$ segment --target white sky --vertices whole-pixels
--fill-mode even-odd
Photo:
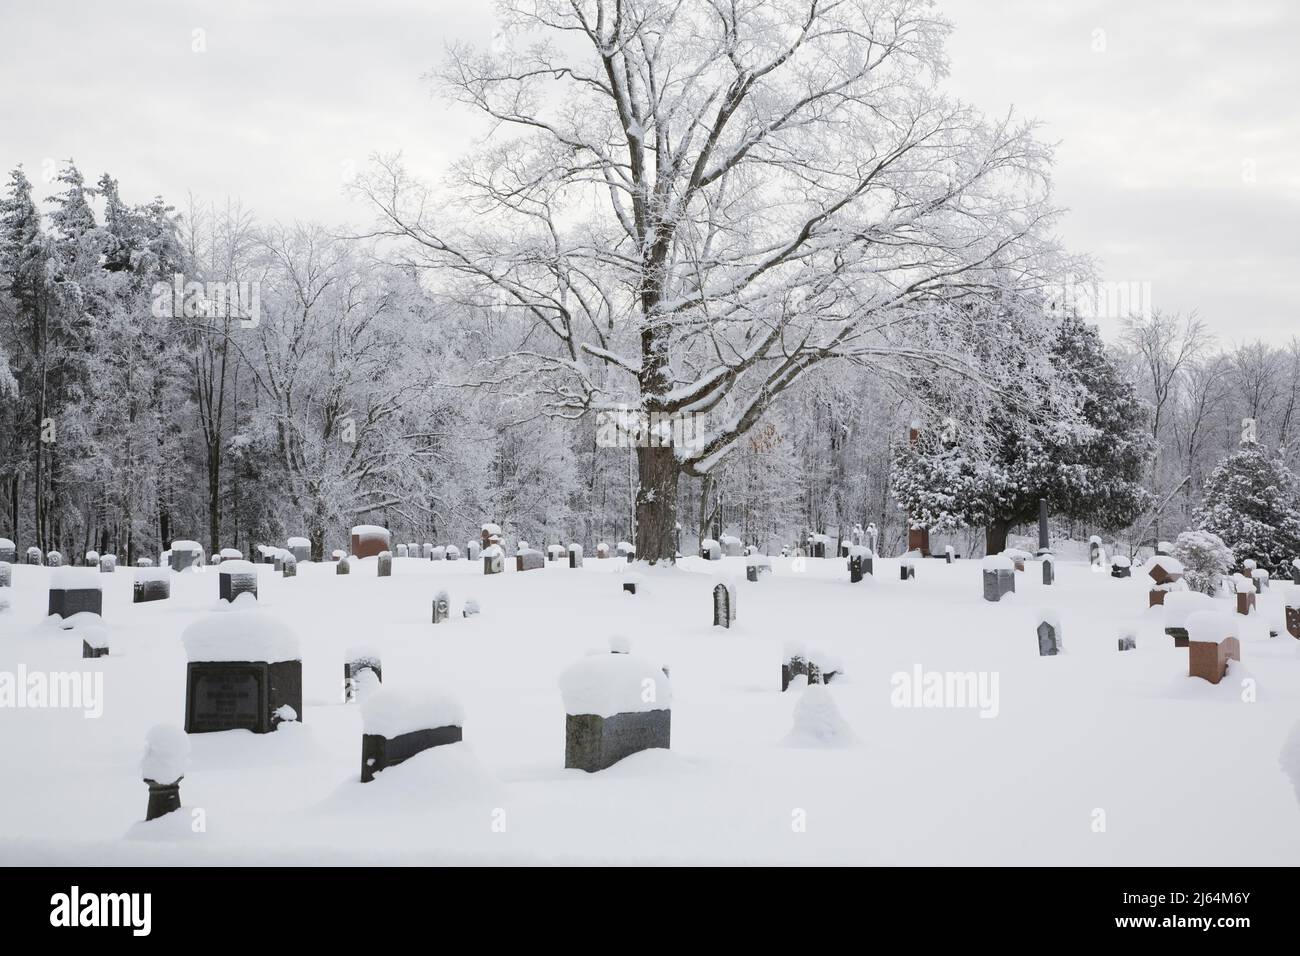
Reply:
[[[5,172],[21,161],[36,182],[61,159],[74,157],[89,181],[105,170],[118,178],[129,202],[159,194],[181,207],[189,191],[206,200],[239,199],[265,221],[318,220],[332,225],[366,218],[341,192],[342,179],[374,152],[403,151],[408,165],[432,178],[465,149],[477,128],[467,113],[435,103],[420,77],[440,60],[445,43],[460,39],[487,43],[495,26],[489,0],[279,0],[275,2],[166,0],[4,0],[0,15],[0,161]],[[939,7],[953,21],[951,90],[994,114],[1009,108],[1043,122],[1042,138],[1058,143],[1057,200],[1071,209],[1060,232],[1069,249],[1097,256],[1109,281],[1148,283],[1157,309],[1198,310],[1226,344],[1261,337],[1280,344],[1299,332],[1300,260],[1300,3],[1289,0],[942,0]],[[192,51],[195,29],[204,30],[205,52]]]

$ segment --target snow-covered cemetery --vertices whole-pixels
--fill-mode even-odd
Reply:
[[[158,72],[96,71],[0,93],[8,123],[31,127],[0,145],[0,807],[0,864],[34,866],[569,865],[1282,866],[1300,860],[1300,339],[1295,338],[1296,130],[1234,113],[1221,139],[1167,152],[1167,129],[1193,125],[1181,84],[1205,69],[1200,43],[1259,38],[1268,56],[1293,60],[1297,13],[1260,2],[1241,18],[1199,1],[1164,16],[1113,3],[980,5],[964,0],[503,0],[495,5],[377,4],[350,38],[291,14],[180,11],[128,37],[88,4],[77,47],[106,43]],[[56,19],[31,10],[32,46],[5,73],[63,39]],[[1090,102],[1111,118],[1163,113],[1163,132],[1088,123]],[[171,128],[135,148],[132,130],[189,112]],[[1237,92],[1217,74],[1217,109],[1232,114]],[[1289,227],[1256,234],[1258,202]],[[273,62],[283,49],[304,77],[295,87]]]

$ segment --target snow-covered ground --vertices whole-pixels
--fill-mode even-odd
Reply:
[[[747,583],[742,559],[684,560],[677,569],[646,569],[637,595],[622,592],[623,561],[589,559],[581,570],[550,562],[540,571],[483,576],[481,563],[395,559],[392,578],[377,578],[374,559],[355,562],[350,576],[336,576],[333,565],[303,563],[289,580],[259,565],[260,607],[294,630],[303,653],[304,720],[263,736],[243,731],[193,735],[180,812],[145,825],[140,762],[150,727],[183,723],[186,659],[181,630],[217,603],[216,571],[173,575],[171,600],[132,605],[131,568],[101,576],[111,656],[83,661],[80,636],[44,622],[50,569],[15,565],[10,610],[0,615],[0,672],[103,672],[103,716],[58,709],[0,709],[0,862],[12,864],[184,863],[751,862],[912,864],[1290,864],[1300,857],[1300,805],[1278,758],[1300,713],[1300,645],[1281,625],[1285,582],[1276,582],[1242,629],[1242,661],[1218,687],[1187,676],[1188,653],[1163,634],[1163,610],[1148,609],[1144,574],[1118,580],[1078,562],[1058,561],[1056,586],[1043,587],[1037,561],[1017,576],[1017,594],[997,605],[983,602],[979,561],[918,561],[915,581],[899,581],[897,560],[876,560],[876,576],[851,586],[843,560],[773,559],[773,573]],[[590,649],[608,649],[613,634],[626,637],[633,653],[671,668],[672,749],[642,752],[598,774],[563,769],[565,721],[558,676]],[[344,651],[363,644],[382,653],[384,688],[446,687],[465,707],[464,742],[433,749],[360,784],[361,707],[341,702]],[[907,691],[894,677],[918,672],[974,672],[990,696],[982,707],[896,707]],[[783,648],[793,640],[840,658],[848,672],[801,704],[803,690],[779,691]],[[712,627],[712,587],[717,573],[738,577],[738,618],[732,630]],[[1065,653],[1040,658],[1035,629],[1044,608],[1060,615]],[[444,588],[451,596],[452,620],[430,624],[431,601]],[[1117,652],[1117,635],[1135,627],[1137,651]],[[478,599],[481,615],[460,616],[467,598]]]

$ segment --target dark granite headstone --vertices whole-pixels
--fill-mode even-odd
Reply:
[[[504,565],[503,560],[503,555],[498,547],[496,551],[483,556],[484,575],[488,575],[502,573]]]
[[[83,659],[91,659],[109,656],[110,649],[108,645],[94,645],[83,639],[82,646],[82,655]]]
[[[164,578],[159,580],[137,580],[133,582],[133,603],[143,603],[168,599],[170,595],[170,581]]]
[[[258,594],[258,585],[256,571],[249,571],[235,572],[223,570],[218,573],[219,583],[219,599],[226,602],[233,602],[239,594],[251,593],[255,599]]]
[[[462,727],[449,725],[441,727],[415,731],[390,738],[375,734],[362,734],[362,749],[361,782],[371,782],[376,774],[389,767],[399,764],[421,752],[439,746],[460,742],[462,738]]]
[[[621,713],[606,717],[588,714],[580,715],[566,715],[565,768],[596,772],[607,768],[627,756],[646,749],[670,747],[671,712],[668,708],[641,712]]]
[[[381,578],[391,576],[392,572],[392,562],[393,558],[391,552],[385,551],[379,554],[377,558],[377,576]]]
[[[146,821],[153,820],[180,809],[181,805],[179,787],[182,778],[170,783],[161,783],[147,778],[143,781],[148,785],[149,793],[146,816]]]
[[[1055,559],[1050,555],[1044,555],[1042,562],[1042,584],[1049,586],[1054,584],[1055,574]]]
[[[999,602],[1003,596],[1015,592],[1015,572],[1011,569],[983,569],[983,596],[986,601]]]
[[[575,544],[571,544],[568,549],[569,568],[580,568],[583,564],[583,549],[581,545]]]
[[[344,664],[344,702],[352,702],[356,697],[356,679],[362,671],[368,671],[372,673],[378,682],[382,684],[382,664],[378,657],[368,654],[355,656],[350,660],[346,660]]]
[[[900,564],[900,580],[906,581],[915,579],[915,564],[905,561]]]
[[[545,564],[545,557],[541,552],[529,549],[516,554],[516,571],[524,571],[542,569]]]
[[[718,583],[713,590],[713,625],[730,628],[736,617],[736,596],[733,589],[724,584]]]
[[[68,618],[75,614],[86,612],[102,616],[102,591],[98,588],[56,588],[49,588],[48,615],[57,615],[62,618]]]
[[[245,728],[256,733],[272,732],[281,720],[277,712],[284,706],[291,707],[300,721],[303,715],[301,661],[261,662],[194,661],[188,663],[185,705],[185,732],[201,733]]]
[[[297,571],[298,560],[294,555],[290,553],[283,558],[281,568],[283,578],[296,577]]]
[[[1040,656],[1054,656],[1062,650],[1062,644],[1059,626],[1047,621],[1039,623],[1037,630],[1038,646]]]
[[[1164,629],[1166,634],[1174,639],[1174,646],[1177,648],[1187,647],[1189,642],[1189,634],[1186,628],[1178,627],[1167,627]]]

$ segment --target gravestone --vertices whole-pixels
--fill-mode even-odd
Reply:
[[[1122,633],[1117,640],[1117,647],[1120,652],[1135,650],[1137,646],[1135,634],[1129,633]]]
[[[42,552],[38,547],[32,546],[25,551],[25,563],[29,565],[42,565]]]
[[[110,649],[108,632],[104,628],[91,626],[82,631],[82,658],[91,659],[109,656]]]
[[[431,748],[462,742],[463,712],[458,702],[446,694],[426,692],[417,694],[383,690],[363,704],[363,722],[361,782],[372,782],[377,774]]]
[[[531,549],[516,552],[516,571],[525,571],[542,569],[545,564],[545,556],[539,551]]]
[[[273,731],[284,720],[302,720],[302,666],[296,638],[283,625],[256,608],[214,611],[190,624],[181,637],[188,657],[185,702],[185,732],[200,733],[245,729],[259,734]]]
[[[869,548],[862,546],[854,546],[849,549],[848,567],[851,583],[859,583],[865,576],[873,574],[873,555]]]
[[[1061,630],[1059,619],[1054,617],[1041,620],[1037,628],[1038,647],[1040,656],[1055,656],[1063,650]]]
[[[348,554],[342,549],[333,549],[330,554],[330,560],[335,561],[339,561],[345,558]]]
[[[583,547],[581,544],[571,543],[568,548],[569,567],[572,569],[583,567]]]
[[[223,559],[220,554],[212,554],[208,562],[212,565],[217,565],[221,563]]]
[[[1146,562],[1145,569],[1148,575],[1156,586],[1166,588],[1183,578],[1184,568],[1180,561],[1170,556],[1155,555]]]
[[[767,574],[771,573],[771,560],[765,555],[753,554],[746,558],[746,577],[749,582],[758,582],[760,574]]]
[[[1054,585],[1055,575],[1055,557],[1050,553],[1044,553],[1042,556],[1042,584],[1049,586]]]
[[[88,567],[97,567],[100,556],[97,550],[88,550],[84,556],[84,565]]]
[[[1204,610],[1191,614],[1187,620],[1189,661],[1189,677],[1199,677],[1213,684],[1218,684],[1226,674],[1229,660],[1241,661],[1238,628],[1235,616],[1216,610]]]
[[[1265,569],[1260,569],[1256,568],[1252,573],[1251,577],[1257,594],[1262,593],[1270,587],[1270,577],[1269,572]]]
[[[477,561],[481,554],[481,547],[477,542],[469,541],[466,548],[466,558],[470,561]]]
[[[363,558],[374,557],[391,549],[391,534],[388,529],[374,525],[359,525],[351,528],[351,554],[356,557]]]
[[[4,561],[0,561],[0,588],[12,588],[12,566],[10,562]]]
[[[638,593],[638,587],[644,583],[643,576],[635,573],[628,573],[623,576],[622,587],[623,591],[634,595]]]
[[[566,554],[564,546],[558,545],[548,546],[546,550],[547,560],[552,562],[560,560]]]
[[[1163,605],[1164,609],[1164,630],[1167,635],[1173,638],[1175,647],[1182,648],[1188,646],[1189,635],[1187,629],[1187,622],[1192,614],[1215,609],[1216,601],[1207,595],[1192,591],[1164,591]]]
[[[955,555],[954,549],[952,545],[946,545],[944,551],[945,564],[946,563],[950,565],[953,563]]]
[[[338,559],[336,566],[336,575],[346,575],[350,573],[350,558],[346,555]]]
[[[1242,581],[1234,581],[1238,589],[1236,595],[1236,610],[1239,615],[1247,616],[1256,610],[1256,594],[1253,589],[1253,584],[1246,583]]]
[[[169,553],[169,565],[173,571],[178,572],[189,570],[197,565],[202,566],[204,562],[202,547],[196,542],[185,540],[172,541]]]
[[[139,568],[151,568],[155,565],[151,558],[141,557],[136,560],[136,566]]]
[[[445,560],[452,561],[460,560],[460,552],[458,548],[454,546],[446,546],[444,550]]]
[[[448,620],[450,607],[449,597],[447,591],[441,590],[434,597],[432,608],[432,623],[435,624],[444,622]]]
[[[149,792],[146,814],[146,822],[160,818],[181,808],[179,787],[184,777],[189,759],[190,749],[188,738],[181,729],[168,725],[157,725],[147,733],[145,754],[141,762],[142,778]]]
[[[631,543],[624,541],[616,542],[616,550],[617,556],[623,558],[630,563],[635,558],[635,548]]]
[[[134,571],[133,590],[133,603],[144,603],[168,599],[170,595],[170,580],[169,573],[165,568],[138,568]]]
[[[703,559],[713,561],[721,560],[722,555],[722,550],[721,546],[716,540],[705,538],[700,543],[700,555]]]
[[[429,541],[421,544],[421,557],[426,560],[432,560],[433,556],[434,546]],[[446,556],[446,550],[444,547],[444,560]]]
[[[447,551],[455,551],[454,547],[450,549],[444,546],[438,546],[430,548],[429,556],[429,560],[434,561],[446,561],[450,556]]]
[[[63,566],[63,558],[61,552],[56,550],[52,550],[46,554],[46,563],[48,567],[55,568]]]
[[[725,535],[719,540],[722,547],[723,555],[730,557],[742,556],[743,544],[740,538],[729,535]]]
[[[255,599],[258,594],[258,584],[256,567],[252,563],[243,561],[224,561],[218,571],[219,587],[219,600],[232,603],[240,594],[251,593]]]
[[[466,618],[478,615],[480,612],[480,606],[476,599],[468,598],[463,605],[462,616]]]
[[[51,575],[48,599],[48,615],[67,619],[78,613],[90,613],[102,617],[102,592],[97,573],[93,569],[68,567],[60,568]]]
[[[7,538],[0,538],[0,562],[11,564],[17,563],[18,559],[17,554],[17,548],[15,542]]]
[[[396,557],[401,558],[405,558],[409,556],[408,546],[405,544],[398,544],[396,547]]]
[[[1292,605],[1289,600],[1284,610],[1286,627],[1287,631],[1293,638],[1300,639],[1300,606]]]
[[[282,574],[284,578],[296,577],[297,571],[298,560],[292,553],[288,553],[283,557],[281,566]]]
[[[1121,556],[1116,556],[1112,559],[1111,576],[1114,578],[1127,578],[1131,577],[1131,562],[1127,557]]]
[[[604,542],[599,542],[596,547],[596,555],[597,559],[607,559],[610,557],[608,544]]]
[[[99,560],[99,571],[102,573],[114,573],[117,565],[117,556],[113,554],[103,554]]]
[[[1104,555],[1100,537],[1094,535],[1089,538],[1089,557],[1091,566],[1096,570],[1102,567]]]
[[[1048,522],[1048,504],[1046,499],[1040,498],[1038,504],[1038,549],[1037,553],[1040,557],[1050,551],[1049,531]]]
[[[915,579],[915,563],[909,559],[905,559],[900,562],[900,580],[906,581]]]
[[[984,600],[991,602],[999,602],[1004,596],[1015,592],[1015,575],[1014,566],[1009,558],[998,556],[984,558],[982,565],[983,591]]]
[[[377,576],[381,578],[390,577],[392,573],[392,567],[393,555],[388,551],[382,551],[377,558]]]
[[[1300,585],[1300,558],[1294,558],[1290,566],[1290,572],[1293,583]]]
[[[720,626],[730,629],[736,618],[736,593],[734,588],[719,582],[713,589],[713,626]]]
[[[311,558],[311,543],[309,539],[304,537],[296,536],[288,538],[286,543],[288,550],[298,562],[308,562]]]
[[[597,772],[634,753],[653,748],[669,749],[671,737],[671,685],[664,669],[632,654],[613,653],[589,656],[570,666],[561,676],[560,683],[566,711],[565,768]]]
[[[222,561],[229,560],[244,560],[244,555],[240,550],[233,548],[223,548],[217,553]]]
[[[504,554],[502,548],[498,545],[494,545],[487,548],[483,549],[482,554],[483,566],[485,575],[489,575],[502,573],[504,569]]]
[[[351,647],[345,652],[344,673],[344,703],[350,703],[356,701],[360,695],[358,690],[367,681],[373,679],[375,683],[382,684],[382,665],[379,653],[369,648]]]
[[[865,531],[865,539],[864,544],[872,554],[878,553],[879,534],[877,526],[873,523],[869,523]]]

